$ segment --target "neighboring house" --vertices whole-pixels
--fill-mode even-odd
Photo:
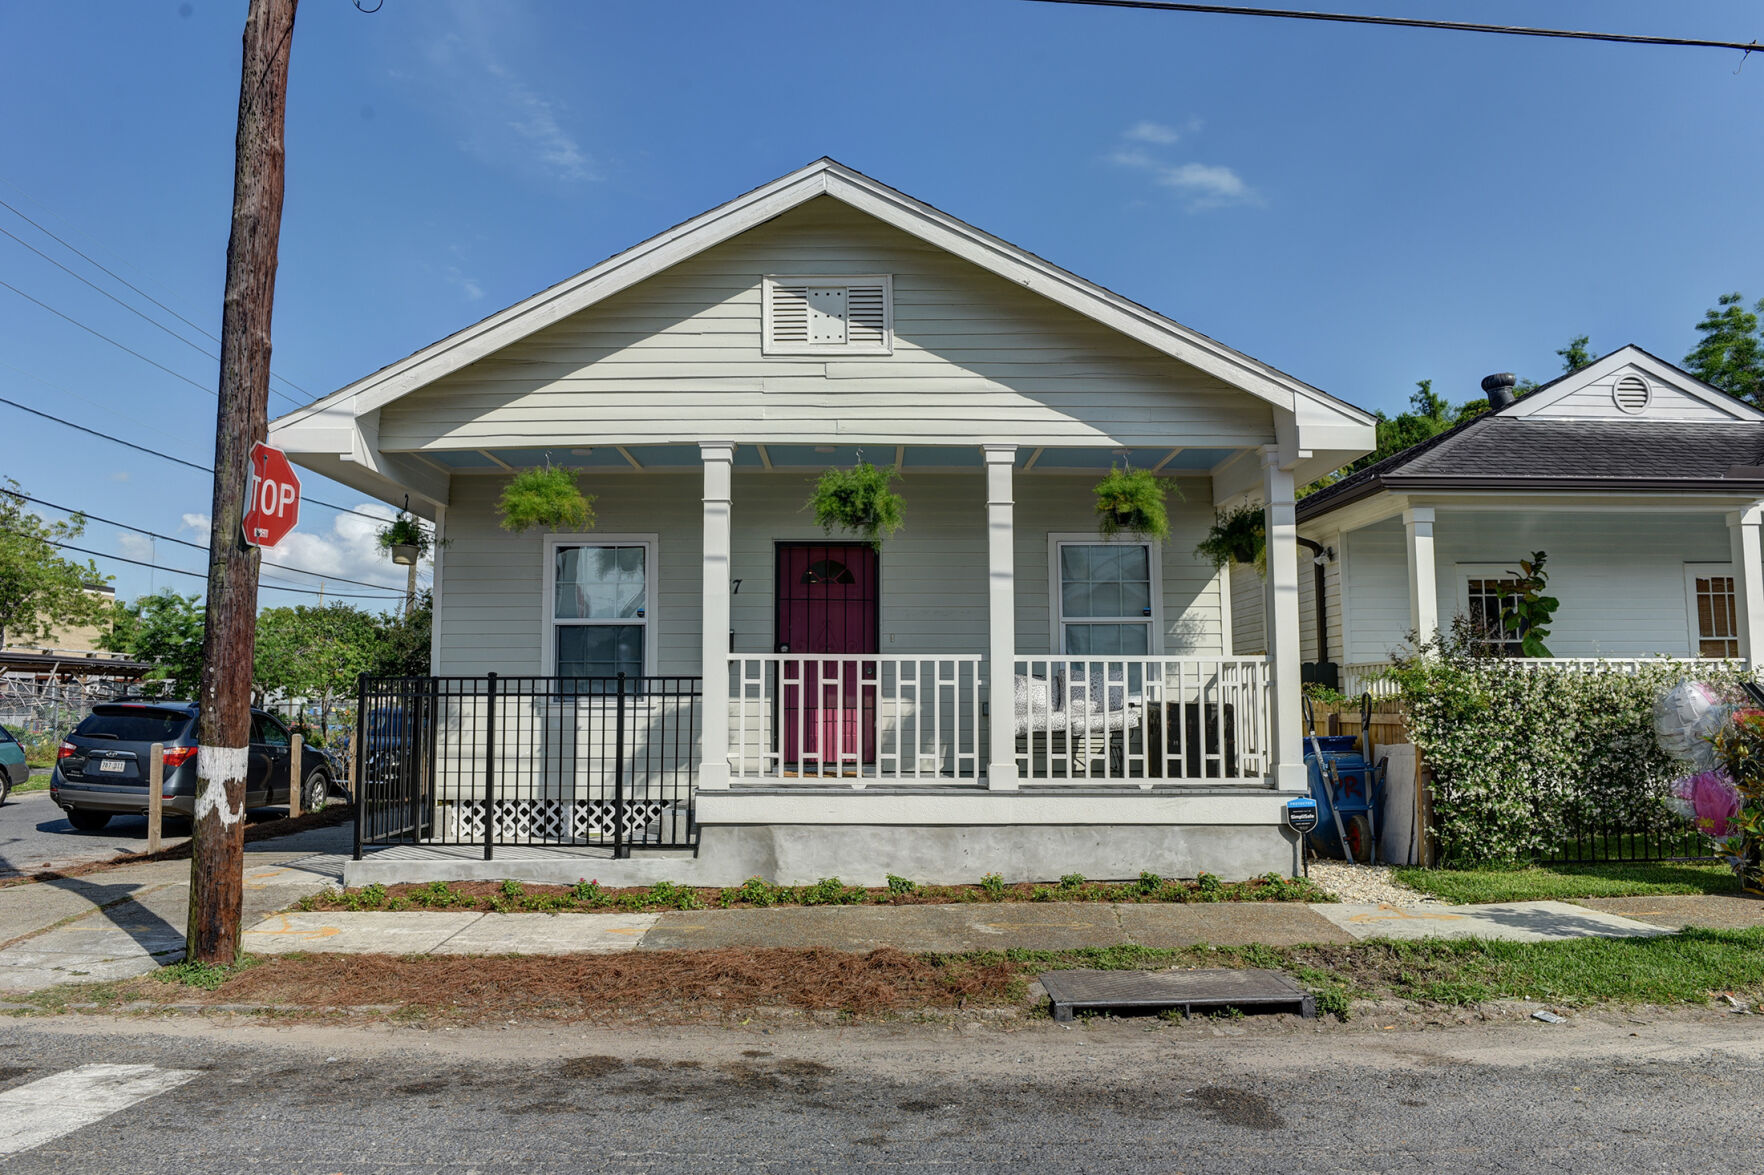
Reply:
[[[431,518],[446,542],[435,557],[433,683],[376,701],[363,721],[369,755],[395,755],[433,722],[434,757],[400,770],[404,813],[368,827],[369,839],[482,841],[487,816],[502,840],[603,844],[615,825],[637,845],[696,845],[696,861],[670,863],[667,875],[731,884],[755,873],[795,882],[833,875],[877,884],[888,871],[924,880],[1211,872],[1235,878],[1295,864],[1282,804],[1305,785],[1299,741],[1297,567],[1277,559],[1268,592],[1276,602],[1270,656],[1234,656],[1225,579],[1192,554],[1220,501],[1254,491],[1290,550],[1294,488],[1370,449],[1370,415],[835,162],[824,159],[706,213],[272,423],[269,439],[302,465]],[[878,549],[817,528],[802,506],[819,471],[864,460],[900,466],[907,525]],[[510,533],[498,527],[497,498],[515,469],[575,466],[599,516],[589,533]],[[1163,543],[1098,538],[1091,486],[1122,462],[1168,479],[1172,533]]]
[[[1756,663],[1764,635],[1764,570],[1758,537],[1764,492],[1764,414],[1635,346],[1627,346],[1514,400],[1510,375],[1484,380],[1490,411],[1306,497],[1298,503],[1299,535],[1323,548],[1325,618],[1321,650],[1311,570],[1300,575],[1304,659],[1340,664],[1344,689],[1353,692],[1415,634],[1445,632],[1460,615],[1516,656],[1518,640],[1501,640],[1501,586],[1512,586],[1519,560],[1540,549],[1547,554],[1548,594],[1560,600],[1546,644],[1559,659],[1740,658]]]

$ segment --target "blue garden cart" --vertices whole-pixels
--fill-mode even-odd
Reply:
[[[1362,733],[1359,740],[1365,751],[1357,749],[1354,735],[1318,736],[1310,699],[1303,700],[1309,734],[1305,759],[1311,796],[1317,802],[1319,819],[1307,839],[1318,855],[1347,860],[1351,863],[1376,863],[1377,851],[1377,823],[1385,799],[1387,762],[1370,763],[1370,695],[1362,701]]]

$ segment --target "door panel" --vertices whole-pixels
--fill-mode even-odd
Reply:
[[[875,549],[865,544],[779,544],[777,549],[776,614],[777,652],[807,655],[842,654],[874,655],[878,651],[879,558]],[[876,760],[875,720],[877,689],[874,666],[857,661],[785,660],[780,666],[778,726],[784,760],[804,774],[837,775]]]

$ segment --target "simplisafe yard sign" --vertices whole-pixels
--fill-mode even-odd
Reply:
[[[279,450],[260,442],[254,445],[251,454],[251,472],[246,513],[243,518],[243,536],[247,544],[260,547],[275,547],[296,527],[299,514],[299,480],[285,454]]]
[[[1317,826],[1319,819],[1318,807],[1314,798],[1294,798],[1285,805],[1286,822],[1293,830],[1301,834],[1309,833]]]

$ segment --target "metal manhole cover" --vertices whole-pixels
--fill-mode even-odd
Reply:
[[[1207,968],[1183,971],[1146,972],[1140,971],[1076,970],[1045,972],[1038,977],[1050,999],[1055,1021],[1070,1021],[1076,1011],[1182,1009],[1184,1014],[1227,1007],[1263,1010],[1290,1009],[1309,1019],[1315,1016],[1315,998],[1283,973],[1260,969]]]

